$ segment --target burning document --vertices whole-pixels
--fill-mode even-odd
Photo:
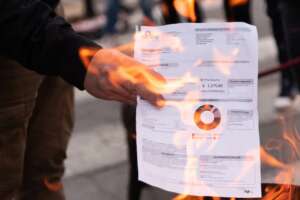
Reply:
[[[167,81],[167,86],[161,89],[166,100],[166,106],[161,109],[155,108],[142,99],[138,99],[137,114],[137,139],[139,180],[172,192],[201,196],[242,197],[261,197],[261,186],[257,100],[258,57],[257,52],[257,32],[255,27],[242,23],[226,23],[194,24],[185,23],[158,27],[139,27],[135,37],[135,58],[154,69],[163,75]]]

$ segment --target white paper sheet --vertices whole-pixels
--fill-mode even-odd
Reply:
[[[148,65],[164,76],[168,82],[168,94],[164,95],[167,101],[165,108],[157,109],[140,98],[137,108],[137,141],[139,180],[172,192],[201,196],[242,197],[261,197],[261,186],[257,100],[258,57],[257,52],[257,32],[255,27],[244,23],[204,23],[198,24],[185,23],[156,27],[139,27],[135,37],[135,58],[141,62]]]

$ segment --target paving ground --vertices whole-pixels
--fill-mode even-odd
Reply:
[[[76,91],[76,126],[70,144],[68,154],[68,159],[66,163],[67,169],[65,181],[65,188],[68,199],[75,200],[125,200],[128,175],[128,165],[126,153],[127,149],[124,136],[124,131],[120,121],[120,107],[119,103],[102,101],[89,96],[84,92]],[[277,127],[277,116],[273,108],[273,101],[278,91],[278,76],[275,75],[260,81],[259,86],[259,106],[261,130],[260,131],[262,138],[269,137],[281,130]],[[254,19],[258,28],[260,43],[259,47],[260,59],[260,69],[262,70],[276,64],[276,50],[273,39],[271,35],[267,17],[264,14],[264,6],[262,0],[253,0],[253,5]],[[215,0],[213,4],[206,0],[205,2],[206,15],[210,21],[221,20],[222,16],[221,5],[221,0]],[[172,194],[153,188],[149,188],[144,192],[142,200],[150,200],[171,199]],[[73,16],[80,15],[82,11],[82,5],[80,0],[64,0],[67,16]],[[132,34],[128,33],[117,38],[119,43],[127,43]],[[97,41],[107,47],[111,44],[111,40],[109,36]],[[133,17],[129,19],[132,24],[139,22],[140,16],[139,11]],[[103,1],[99,0],[97,7],[99,11],[103,10]],[[299,103],[295,102],[295,107],[299,107]],[[129,4],[136,1],[128,0]]]

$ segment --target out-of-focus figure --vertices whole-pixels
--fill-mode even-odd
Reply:
[[[287,48],[287,44],[286,44],[284,32],[282,18],[279,6],[280,0],[265,0],[267,8],[267,13],[269,17],[271,20],[272,29],[275,41],[277,46],[278,52],[278,59],[280,63],[281,64],[282,64],[288,61]],[[274,103],[275,108],[280,110],[286,108],[290,107],[292,105],[292,101],[293,91],[296,85],[291,69],[287,69],[281,72],[280,83],[280,87],[279,94]]]
[[[250,13],[251,5],[250,0],[224,0],[224,8],[225,14],[227,21],[233,22],[237,22],[238,21],[247,23],[251,24],[251,11]]]
[[[100,13],[96,13],[99,11],[95,8],[98,7],[98,6],[99,0],[81,0],[84,5],[83,6],[83,12],[81,16],[72,16],[69,20],[71,23],[74,30],[79,34],[88,38],[93,39],[100,39],[103,33],[103,30],[102,30],[105,23],[105,17]],[[100,5],[103,6],[102,2]]]
[[[154,8],[155,0],[139,0],[139,3],[141,8],[143,12],[144,17],[148,18],[149,20],[153,20],[153,15],[152,10],[153,6]]]
[[[108,2],[106,14],[107,22],[104,31],[105,33],[110,35],[113,34],[117,33],[116,26],[118,19],[119,12],[122,10],[126,12],[126,13],[130,13],[131,11],[130,9],[123,5],[121,0],[109,0]],[[144,16],[151,20],[153,19],[152,12],[152,8],[154,4],[153,0],[139,0],[139,3],[143,12]]]
[[[300,55],[300,5],[300,1],[294,0],[279,0],[279,9],[281,14],[280,14],[283,26],[284,34],[285,40],[286,38],[286,43],[288,59],[294,59],[299,57]],[[300,87],[300,68],[298,67],[294,67],[292,71],[293,73],[294,79],[297,84],[298,88],[299,91]]]
[[[95,16],[96,14],[94,9],[93,0],[84,0],[85,6],[85,17],[90,18]]]
[[[194,1],[194,5],[192,6],[194,9],[193,11],[191,10],[189,14],[190,14],[193,12],[195,14],[195,19],[191,19],[186,16],[183,14],[178,13],[178,9],[176,9],[175,4],[176,6],[176,1],[172,0],[162,0],[161,3],[161,10],[164,24],[171,24],[181,22],[202,22],[204,17],[203,14],[202,10],[198,2],[199,1]],[[177,6],[185,6],[184,5],[179,5]],[[188,6],[189,5],[185,5],[186,6]]]
[[[118,20],[118,16],[120,9],[120,0],[109,0],[108,2],[106,14],[106,18],[107,20],[106,25],[104,30],[106,34],[115,34],[117,32],[116,29],[116,25]]]

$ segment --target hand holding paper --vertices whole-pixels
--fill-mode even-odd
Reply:
[[[145,65],[128,56],[125,55],[116,50],[102,49],[97,52],[89,64],[87,74],[85,80],[85,87],[89,93],[96,97],[108,100],[114,100],[134,104],[138,95],[139,96],[156,106],[163,106],[163,98],[160,93],[160,89],[166,83],[162,76]]]

